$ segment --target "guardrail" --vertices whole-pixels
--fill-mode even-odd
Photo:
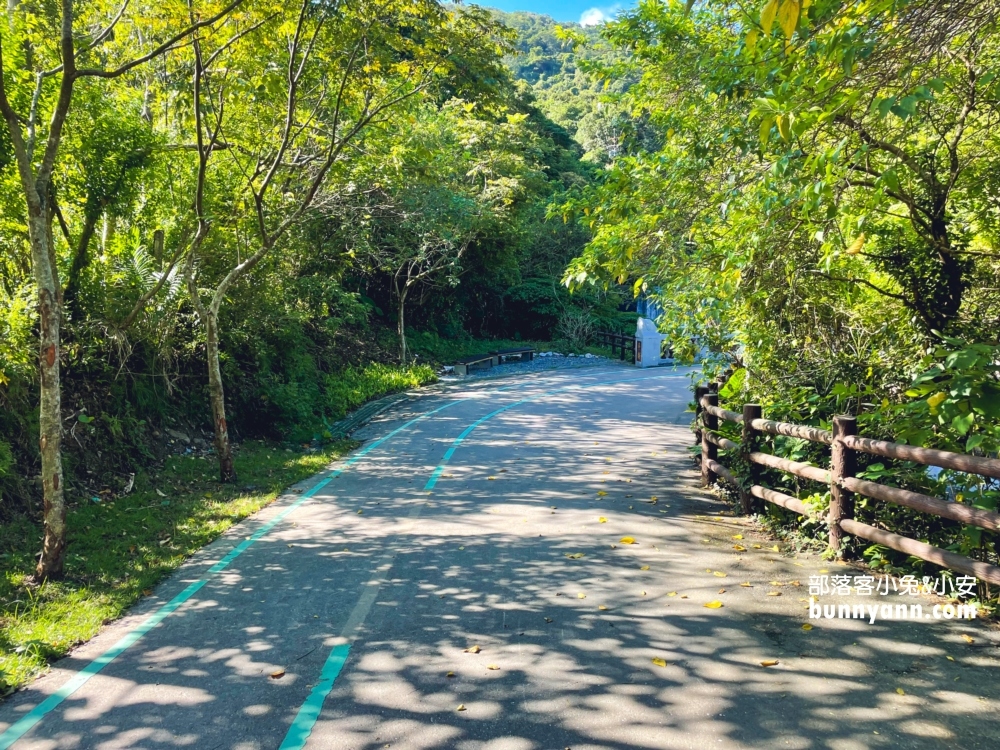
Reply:
[[[782,471],[829,487],[831,497],[828,515],[829,545],[839,555],[845,534],[853,535],[1000,586],[1000,567],[854,520],[853,497],[857,494],[996,532],[1000,530],[1000,514],[990,511],[855,477],[856,455],[862,453],[955,470],[1000,479],[1000,460],[867,438],[857,435],[856,418],[849,416],[835,416],[830,431],[808,426],[763,419],[760,404],[744,404],[741,413],[719,408],[716,383],[707,387],[699,386],[695,389],[697,421],[701,452],[702,485],[707,487],[720,477],[739,491],[743,510],[748,513],[762,509],[762,502],[768,502],[804,516],[813,516],[814,512],[797,498],[759,484],[760,466]],[[830,469],[824,469],[813,464],[785,459],[759,450],[762,434],[789,436],[831,446]],[[750,476],[741,480],[719,461],[719,449],[740,455],[748,462]],[[718,434],[719,420],[742,424],[742,435],[739,443]]]
[[[626,334],[611,332],[601,331],[593,334],[601,346],[609,346],[613,357],[617,349],[620,353],[620,360],[625,361],[627,356],[631,357],[631,362],[635,362],[635,336]]]

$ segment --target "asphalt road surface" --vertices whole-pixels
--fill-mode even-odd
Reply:
[[[0,749],[125,748],[220,750],[332,749],[589,750],[616,748],[1000,748],[1000,664],[996,629],[978,621],[809,620],[808,577],[857,571],[793,552],[728,513],[726,505],[698,487],[690,446],[689,381],[686,371],[609,366],[433,388],[392,409],[357,434],[363,447],[204,549],[130,615],[56,664],[50,673],[0,706]],[[942,600],[919,596],[925,610]]]

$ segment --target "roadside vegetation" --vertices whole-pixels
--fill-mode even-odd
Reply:
[[[664,312],[659,322],[680,356],[707,355],[707,376],[722,380],[721,400],[728,405],[759,402],[768,417],[828,427],[834,414],[856,414],[863,435],[994,457],[1000,448],[1000,239],[997,209],[1000,5],[976,0],[863,2],[770,0],[749,6],[724,0],[691,3],[648,2],[601,29],[600,36],[621,55],[611,63],[590,61],[589,72],[610,84],[634,81],[618,98],[619,106],[652,125],[659,142],[616,157],[599,181],[576,189],[550,212],[591,230],[593,238],[566,271],[565,281],[577,289],[627,286],[658,301]],[[899,506],[859,499],[859,520],[997,564],[997,534],[949,523]],[[997,510],[1000,486],[980,477],[867,457],[863,476],[991,510]],[[933,573],[933,566],[855,539],[848,549],[881,569]],[[825,487],[775,474],[770,480],[822,510],[830,500]],[[820,460],[818,447],[790,438],[775,438],[769,448],[794,460]],[[822,540],[826,531],[772,508],[776,523]]]

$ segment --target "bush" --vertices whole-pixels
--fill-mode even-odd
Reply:
[[[367,365],[347,368],[339,372],[327,376],[325,380],[326,405],[328,413],[332,419],[340,419],[353,409],[373,399],[436,381],[436,375],[429,365],[412,365],[404,367],[379,363],[372,363]]]

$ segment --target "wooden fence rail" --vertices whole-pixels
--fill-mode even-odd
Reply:
[[[620,359],[624,362],[628,356],[633,363],[635,360],[635,336],[627,334],[605,331],[594,332],[594,337],[600,346],[609,346],[613,357],[617,349],[620,355]]]
[[[1000,567],[856,521],[853,511],[853,496],[860,495],[996,532],[1000,530],[1000,514],[990,511],[855,477],[856,455],[861,453],[961,471],[1000,479],[1000,460],[865,438],[857,435],[855,417],[835,416],[830,432],[812,427],[763,419],[760,405],[745,404],[741,414],[718,407],[717,383],[708,387],[698,386],[695,391],[698,430],[701,447],[702,482],[705,487],[720,478],[738,489],[744,511],[749,513],[762,508],[760,501],[768,502],[804,516],[814,516],[814,511],[796,498],[759,484],[760,466],[782,471],[829,487],[831,496],[828,517],[830,547],[839,554],[844,534],[856,536],[1000,586]],[[795,437],[830,446],[831,458],[829,469],[772,455],[759,450],[760,436],[765,434]],[[749,476],[740,478],[719,461],[719,449],[744,457],[749,467]],[[720,420],[743,425],[739,444],[717,433]]]

